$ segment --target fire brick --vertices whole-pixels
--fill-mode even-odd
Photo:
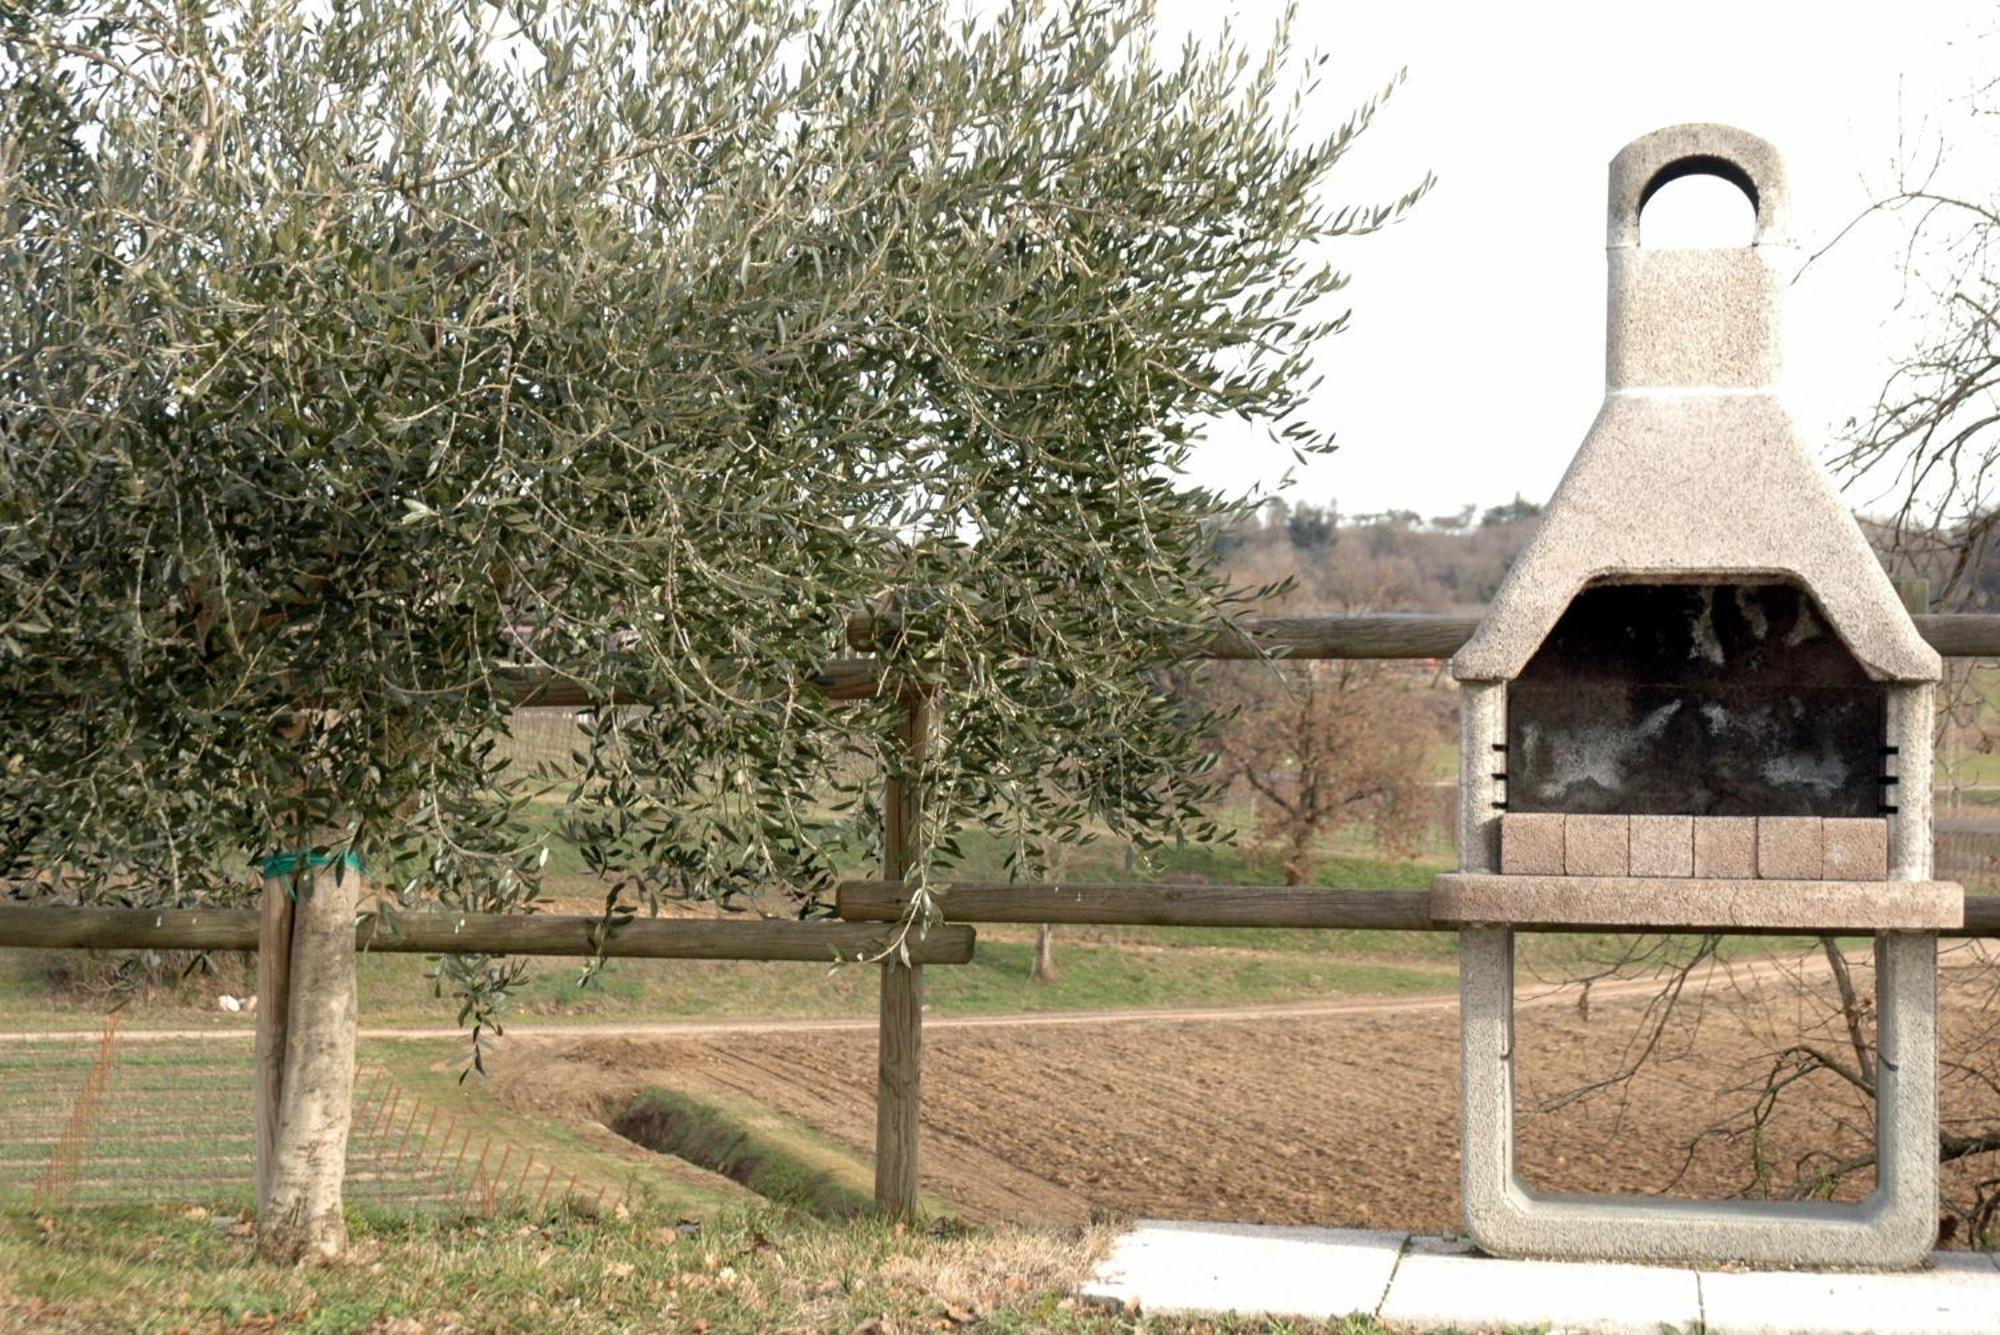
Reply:
[[[1766,879],[1821,880],[1824,872],[1824,820],[1819,817],[1759,817],[1757,839],[1758,876]]]
[[[1888,828],[1886,820],[1878,818],[1828,818],[1824,824],[1824,878],[1831,880],[1854,881],[1885,881],[1888,875]]]
[[[1630,874],[1630,817],[1623,815],[1571,814],[1565,817],[1564,873],[1570,876],[1625,876]]]
[[[1750,817],[1701,817],[1693,821],[1693,874],[1696,878],[1733,880],[1755,878],[1757,874],[1757,821]]]
[[[1559,813],[1507,813],[1501,818],[1501,872],[1510,875],[1562,875],[1564,870],[1564,816]]]
[[[1630,838],[1630,871],[1633,876],[1662,877],[1690,877],[1693,873],[1693,817],[1683,815],[1639,815],[1631,817]]]

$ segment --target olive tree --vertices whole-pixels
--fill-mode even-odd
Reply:
[[[315,17],[276,0],[213,5],[107,0],[11,10],[0,22],[0,870],[17,898],[164,905],[239,902],[262,869],[300,896],[279,1174],[259,1230],[265,1257],[336,1255],[353,1047],[353,917],[418,905],[532,911],[549,835],[527,816],[533,781],[495,758],[524,668],[557,675],[597,703],[568,784],[573,834],[604,878],[610,919],[661,895],[725,900],[774,886],[811,914],[843,858],[879,836],[878,799],[838,777],[888,753],[899,700],[938,697],[911,924],[970,822],[1007,830],[1025,856],[1090,821],[1142,842],[1197,824],[1207,779],[1197,735],[1157,672],[1232,604],[1204,536],[1233,503],[1178,476],[1204,420],[1233,413],[1311,451],[1330,443],[1301,413],[1314,345],[1341,326],[1329,241],[1384,226],[1420,195],[1353,209],[1328,202],[1329,177],[1380,101],[1320,137],[1298,127],[1309,75],[1281,29],[1266,55],[1235,40],[1156,53],[1146,0],[1013,1],[972,22],[918,0],[716,0],[666,5],[360,0]],[[867,610],[884,688],[876,704],[837,705],[817,688],[852,613]],[[479,1033],[518,976],[507,961],[443,958],[435,975]]]

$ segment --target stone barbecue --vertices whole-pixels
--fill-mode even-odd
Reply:
[[[1526,548],[1451,668],[1461,687],[1461,871],[1436,879],[1432,918],[1463,924],[1463,1200],[1469,1232],[1488,1251],[1512,1255],[1887,1266],[1916,1264],[1933,1245],[1936,1227],[1936,931],[1962,921],[1962,889],[1931,880],[1931,740],[1939,664],[1781,401],[1787,206],[1783,166],[1770,144],[1726,125],[1684,125],[1649,134],[1620,151],[1610,167],[1607,392],[1603,407]],[[1862,1205],[1542,1196],[1521,1185],[1513,1165],[1513,933],[1519,927],[1850,932],[1876,935],[1880,1054],[1877,1189]],[[1733,181],[1756,206],[1753,242],[1734,248],[1648,249],[1640,243],[1639,212],[1661,185],[1694,172]]]

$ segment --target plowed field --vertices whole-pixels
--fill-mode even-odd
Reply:
[[[1026,1018],[1015,1024],[930,1024],[926,1036],[923,1167],[924,1189],[976,1217],[1068,1222],[1101,1210],[1134,1215],[1448,1230],[1456,1225],[1458,1038],[1455,997],[1356,1002],[1334,1013]],[[1789,1188],[1801,1163],[1865,1152],[1871,1136],[1866,1101],[1839,1076],[1823,1071],[1792,1086],[1753,1138],[1746,1119],[1776,1052],[1802,1043],[1851,1062],[1845,1032],[1825,1008],[1833,984],[1822,960],[1720,969],[1693,977],[1649,1064],[1635,1078],[1573,1103],[1560,1097],[1617,1071],[1623,1054],[1648,1040],[1651,981],[1599,985],[1585,1009],[1574,990],[1522,994],[1517,1122],[1524,1176],[1546,1190],[1649,1192],[1715,1197],[1756,1190],[1759,1163],[1775,1185]],[[862,1156],[873,1153],[874,1041],[868,1030],[819,1030],[702,1036],[554,1039],[517,1045],[497,1073],[501,1097],[594,1119],[623,1094],[649,1084],[752,1099],[795,1116]],[[1971,968],[1948,968],[1943,1048],[1948,1061],[1988,1058],[1987,998]],[[2000,1096],[1964,1078],[1947,1078],[1943,1105],[1948,1124],[2000,1116]],[[1947,1168],[1947,1201],[1963,1200],[1969,1183]],[[1867,1172],[1847,1179],[1838,1195],[1866,1194]],[[1873,985],[1864,957],[1855,958],[1857,986]]]

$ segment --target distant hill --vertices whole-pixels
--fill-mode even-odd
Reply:
[[[1540,522],[1541,507],[1518,498],[1508,505],[1427,519],[1409,510],[1348,517],[1335,507],[1274,501],[1216,540],[1219,559],[1245,587],[1291,576],[1297,586],[1289,596],[1272,601],[1265,610],[1291,613],[1393,611],[1475,613],[1487,603]],[[1986,559],[2000,518],[1933,532],[1899,531],[1894,523],[1856,516],[1887,570],[1896,578],[1927,577],[1935,606],[1966,610],[2000,610],[2000,562]]]
[[[1242,585],[1251,585],[1290,576],[1297,580],[1296,592],[1276,603],[1291,613],[1388,611],[1473,611],[1486,603],[1539,523],[1540,507],[1518,500],[1479,514],[1472,506],[1456,515],[1426,520],[1413,512],[1397,511],[1381,515],[1341,516],[1335,507],[1274,501],[1217,541],[1218,555]]]

